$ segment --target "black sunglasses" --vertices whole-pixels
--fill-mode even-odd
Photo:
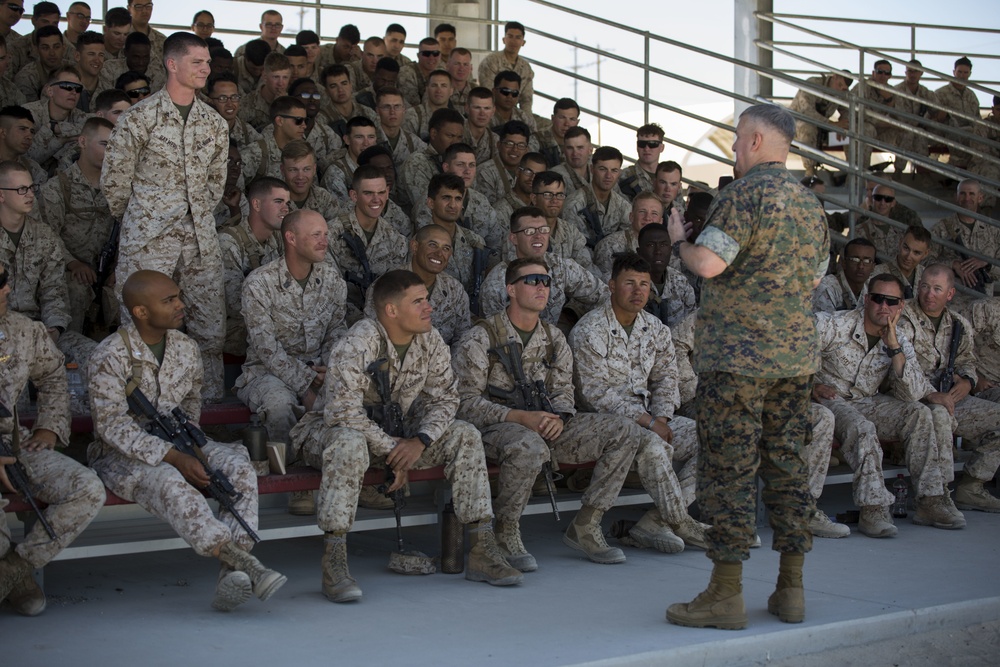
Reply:
[[[81,93],[84,88],[82,84],[73,82],[64,81],[58,82],[52,85],[64,91],[70,92]]]
[[[891,203],[895,201],[895,197],[893,196],[878,194],[874,194],[872,197],[874,201],[880,202]]]
[[[874,293],[869,293],[869,296],[873,302],[879,305],[885,304],[891,307],[898,306],[902,299],[899,297],[895,297]]]
[[[438,50],[421,50],[418,54],[424,57],[439,57],[442,53]]]
[[[546,287],[550,287],[551,283],[551,275],[534,273],[520,276],[514,280],[513,280],[511,284],[515,284],[522,281],[526,286],[533,287],[540,284]]]
[[[506,96],[517,97],[519,96],[519,90],[505,87],[502,87],[498,89],[500,93]]]
[[[659,140],[637,140],[637,147],[640,149],[654,149],[659,147],[663,143]]]
[[[149,95],[152,89],[148,86],[144,86],[126,92],[130,99],[136,99],[144,95]]]
[[[306,117],[302,117],[283,114],[276,114],[278,117],[287,119],[293,121],[296,126],[299,126],[305,123],[307,119]]]

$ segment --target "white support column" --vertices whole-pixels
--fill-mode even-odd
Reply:
[[[429,21],[427,32],[427,36],[432,36],[434,28],[438,23],[445,22],[452,23],[456,28],[457,45],[473,50],[473,77],[478,68],[478,64],[483,56],[475,51],[489,49],[489,25],[461,20],[467,18],[483,19],[489,18],[490,0],[428,0],[428,12],[434,15],[454,16],[454,20],[446,21],[435,19]]]
[[[759,39],[770,39],[772,35],[772,24],[757,19],[753,14],[758,11],[765,12],[773,12],[773,0],[734,0],[734,57],[751,63],[770,67],[772,63],[771,52],[757,47],[755,42]],[[734,92],[749,97],[754,97],[758,95],[770,96],[772,87],[770,79],[760,76],[753,70],[737,65],[734,69]],[[740,114],[748,105],[741,101],[734,101],[734,118],[738,118]]]

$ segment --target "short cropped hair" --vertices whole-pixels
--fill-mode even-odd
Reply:
[[[868,284],[869,294],[875,292],[875,285],[881,283],[890,283],[895,285],[898,287],[900,295],[905,295],[905,288],[901,280],[891,273],[882,273],[871,276]]]
[[[915,241],[924,243],[930,246],[932,243],[932,235],[926,228],[921,225],[910,225],[904,234],[904,238],[907,235],[911,236]]]
[[[383,312],[385,306],[390,302],[399,300],[408,289],[423,284],[423,279],[412,271],[397,269],[385,273],[374,282],[372,289],[372,296],[377,314]]]
[[[541,266],[548,274],[550,271],[550,267],[544,259],[538,258],[532,258],[527,257],[515,259],[508,264],[505,273],[505,285],[512,285],[518,277],[520,270],[526,266]]]
[[[499,138],[503,139],[510,135],[519,135],[524,136],[526,140],[530,139],[531,131],[528,125],[521,121],[515,120],[511,120],[495,130],[497,133]]]
[[[536,174],[533,180],[533,189],[534,189],[540,186],[545,186],[555,184],[561,184],[565,185],[565,181],[562,175],[558,172],[548,170]]]
[[[740,119],[745,118],[749,121],[762,124],[779,133],[785,141],[790,144],[795,134],[795,119],[788,110],[778,105],[769,103],[763,103],[749,107],[740,114]]]
[[[675,161],[670,160],[658,163],[655,174],[666,173],[670,173],[677,170],[683,176],[683,169],[681,165]]]
[[[493,83],[494,88],[500,88],[503,81],[510,81],[515,82],[520,86],[522,82],[522,77],[516,72],[509,70],[504,70],[495,75]]]
[[[592,141],[591,135],[587,129],[581,126],[575,126],[566,130],[563,141],[575,138],[580,136],[584,136],[588,142]]]
[[[281,152],[281,160],[295,160],[310,156],[315,157],[315,149],[306,140],[294,140],[287,143]]]
[[[193,33],[180,31],[173,33],[166,38],[163,45],[163,56],[164,62],[169,59],[178,59],[187,54],[192,48],[208,48],[204,40]],[[130,33],[129,38],[133,35],[142,33]]]
[[[459,192],[464,196],[466,189],[464,180],[456,174],[444,173],[433,175],[428,185],[427,198],[434,199],[439,194],[442,189],[453,190]]]
[[[262,176],[254,179],[247,187],[246,195],[248,201],[259,200],[269,195],[272,190],[276,188],[289,190],[287,183],[280,179],[268,176]]]
[[[640,273],[651,274],[651,268],[648,262],[640,256],[635,251],[629,251],[616,254],[613,262],[611,274],[611,279],[614,280],[624,271],[634,271]]]
[[[434,112],[429,120],[428,127],[428,131],[439,130],[446,125],[451,124],[455,124],[464,125],[464,117],[456,110],[446,107]]]
[[[294,109],[307,110],[303,100],[287,95],[276,97],[269,107],[269,117],[272,121],[280,115],[286,114]]]
[[[638,128],[636,132],[637,136],[647,135],[655,135],[662,141],[665,135],[663,127],[656,123],[649,123]]]
[[[541,208],[534,206],[522,206],[511,213],[509,226],[512,232],[517,231],[520,227],[520,221],[524,218],[533,217],[544,218],[546,217]]]
[[[449,163],[456,158],[457,155],[462,154],[471,154],[475,155],[475,149],[470,144],[463,142],[457,142],[448,147],[442,157],[442,163]]]
[[[600,161],[617,161],[621,164],[624,160],[623,156],[618,149],[611,146],[601,146],[595,150],[592,156],[592,164],[595,164]]]

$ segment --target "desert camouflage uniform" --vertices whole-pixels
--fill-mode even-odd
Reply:
[[[240,148],[241,158],[243,162],[242,176],[247,185],[257,178],[264,176],[283,179],[281,171],[281,153],[282,149],[278,147],[274,135],[274,126],[269,124],[261,130],[259,139]]]
[[[904,225],[903,229],[865,216],[860,218],[855,228],[856,236],[865,238],[874,244],[879,255],[885,259],[895,258],[899,249],[899,244],[905,233],[905,227],[912,226],[924,226],[917,212],[897,201],[887,217]]]
[[[905,306],[899,327],[912,340],[916,358],[925,377],[932,387],[939,388],[948,367],[953,328],[958,321],[963,327],[954,365],[954,374],[969,381],[974,389],[979,378],[976,371],[977,361],[974,350],[974,334],[971,324],[967,319],[947,308],[936,330],[934,324],[915,301]],[[953,434],[963,438],[965,448],[975,450],[964,469],[966,474],[983,481],[992,480],[1000,465],[1000,405],[970,395],[955,403],[954,412]],[[943,410],[943,406],[933,406],[934,411]]]
[[[284,258],[280,257],[248,276],[244,284],[242,306],[247,319],[248,346],[242,375],[235,381],[238,397],[261,417],[271,440],[290,443],[289,432],[297,421],[292,409],[299,405],[318,374],[309,366],[327,364],[333,344],[346,332],[345,319],[347,287],[337,268],[326,262],[313,264],[306,287],[302,288],[289,272]]]
[[[838,311],[853,310],[859,307],[863,302],[868,290],[867,284],[863,287],[860,295],[855,296],[841,269],[838,266],[837,273],[825,275],[813,294],[812,303],[812,308],[814,312],[834,313]]]
[[[518,100],[520,109],[530,116],[533,102],[533,71],[529,62],[520,56],[516,56],[512,65],[503,51],[498,51],[485,56],[480,63],[478,69],[478,79],[485,87],[492,88],[496,75],[504,71],[513,71],[521,76],[520,93]]]
[[[437,274],[434,284],[428,289],[428,299],[433,308],[431,316],[432,324],[449,347],[459,340],[472,325],[469,298],[462,285],[458,280],[444,272]],[[364,317],[373,320],[377,319],[372,297],[373,287],[369,287],[365,302]],[[413,271],[412,263],[406,263],[395,268],[403,270]]]
[[[51,72],[45,69],[39,60],[32,60],[16,71],[13,80],[15,84],[28,102],[38,101],[40,98],[41,91],[45,84],[51,76]],[[8,72],[12,67],[8,66]]]
[[[645,310],[652,314],[663,323],[672,328],[690,314],[697,310],[697,304],[694,291],[684,274],[667,265],[663,284],[653,283]]]
[[[941,220],[932,227],[931,232],[934,237],[946,239],[987,256],[1000,259],[1000,228],[983,222],[979,220],[975,220],[971,228],[958,219],[958,214],[953,214]],[[951,266],[954,261],[962,258],[957,251],[951,249],[935,243],[931,253],[935,257],[934,261],[941,262]],[[1000,279],[1000,271],[992,265],[987,265],[988,271],[995,281]]]
[[[590,250],[586,245],[586,239],[576,226],[561,218],[557,218],[554,224],[547,219],[550,227],[549,246],[547,252],[575,261],[582,267],[597,276],[601,273],[595,264]],[[507,225],[501,244],[503,251],[503,261],[509,262],[516,258],[516,250],[508,239],[509,224]]]
[[[314,184],[310,189],[306,199],[301,202],[290,201],[289,205],[291,210],[305,209],[315,211],[321,214],[328,224],[335,220],[338,217],[344,214],[344,205],[339,201],[328,191],[324,188]]]
[[[253,127],[254,129],[263,134],[265,127],[269,125],[272,120],[269,112],[271,103],[266,100],[263,95],[263,89],[259,89],[246,94],[241,97],[238,109],[238,117]]]
[[[71,152],[79,150],[75,141],[66,144],[63,140],[67,137],[77,137],[81,132],[84,124],[88,118],[88,114],[76,108],[70,111],[69,117],[65,120],[55,123],[59,131],[58,137],[53,131],[50,124],[49,97],[25,104],[24,108],[31,112],[34,119],[36,132],[27,156],[42,165],[61,152]]]
[[[241,118],[237,117],[229,131],[230,138],[236,142],[241,154],[248,145],[256,142],[261,138],[261,134],[249,124]]]
[[[979,103],[976,93],[967,87],[959,91],[950,81],[940,88],[934,91],[937,103],[949,110],[976,118],[980,118]],[[952,166],[966,168],[972,155],[951,147],[949,162]],[[948,118],[944,122],[952,127],[961,128],[970,134],[974,131],[972,121],[949,114]],[[946,138],[965,145],[969,144],[968,140],[959,138],[950,134],[945,134]]]
[[[838,110],[842,117],[846,117],[847,108],[819,97],[804,89],[799,89],[789,106],[790,110],[821,122],[829,120]],[[819,148],[819,128],[815,125],[806,121],[796,120],[796,129],[795,140],[814,148]],[[830,75],[810,77],[806,82],[818,87],[828,86]],[[807,173],[813,172],[817,165],[816,161],[803,157],[802,162]],[[827,88],[827,93],[831,95],[839,95],[831,88]]]
[[[552,168],[552,170],[558,173],[563,177],[565,186],[565,192],[567,196],[567,203],[569,197],[577,191],[586,187],[590,184],[591,178],[591,170],[589,162],[586,167],[586,180],[582,180],[573,168],[572,168],[565,162]]]
[[[41,321],[46,327],[63,329],[56,344],[67,359],[77,363],[86,381],[85,368],[89,357],[96,346],[95,342],[77,332],[68,330],[71,321],[65,277],[64,250],[61,242],[52,230],[45,224],[28,217],[25,221],[19,242],[16,248],[7,233],[0,234],[0,262],[7,267],[11,291],[7,298],[8,308],[34,320]]]
[[[505,231],[509,230],[509,220],[514,211],[522,207],[531,206],[530,202],[526,203],[521,200],[512,188],[511,191],[506,193],[503,197],[494,203],[493,207],[498,221],[503,221],[507,223]]]
[[[947,492],[947,483],[953,479],[952,437],[947,412],[938,411],[918,402],[933,390],[922,374],[912,345],[901,328],[897,328],[897,338],[906,360],[902,377],[896,378],[891,368],[892,361],[881,341],[869,350],[864,325],[864,310],[855,310],[833,315],[819,314],[817,319],[822,351],[822,368],[816,374],[815,382],[831,385],[839,396],[835,399],[822,401],[836,416],[835,434],[854,473],[854,501],[860,506],[888,506],[894,498],[886,489],[882,472],[882,452],[878,439],[903,441],[907,465],[918,497],[937,496]],[[879,393],[879,388],[888,376],[893,396]]]
[[[653,191],[653,180],[655,175],[648,172],[637,163],[622,170],[618,181],[618,187],[622,194],[630,201],[634,199],[636,195],[644,191]]]
[[[468,144],[474,148],[476,157],[477,164],[484,163],[491,159],[496,155],[497,149],[497,136],[491,129],[487,128],[483,133],[478,140],[473,137],[469,128],[468,120],[464,126],[463,137],[463,142]]]
[[[401,173],[402,186],[406,188],[410,199],[413,203],[413,209],[410,213],[412,219],[417,220],[421,209],[426,208],[426,203],[429,183],[433,176],[442,173],[442,162],[443,156],[429,144],[422,150],[411,154],[403,166]]]
[[[221,259],[213,212],[224,193],[229,145],[227,123],[210,107],[196,98],[185,123],[167,93],[163,90],[126,111],[119,119],[108,143],[100,185],[113,215],[122,217],[116,280],[116,294],[132,272],[141,269],[158,270],[175,279],[185,296],[187,333],[198,343],[203,355],[206,400],[223,397],[222,350],[225,338],[225,301]]]
[[[539,125],[538,131],[533,135],[539,145],[538,150],[545,158],[548,169],[552,169],[560,165],[565,161],[561,140],[557,139],[550,125],[544,129]]]
[[[322,178],[322,186],[341,202],[346,202],[350,200],[349,192],[352,187],[354,173],[358,167],[357,163],[345,147],[333,154],[329,165]]]
[[[379,218],[370,239],[358,221],[353,207],[349,212],[342,214],[332,221],[328,221],[329,231],[328,255],[332,257],[345,277],[349,272],[361,275],[363,271],[361,263],[340,235],[345,232],[350,232],[357,236],[366,251],[368,263],[373,274],[377,277],[405,262],[408,250],[407,240],[403,237],[387,222],[383,218]],[[348,287],[347,298],[359,311],[364,309],[364,293],[360,291],[355,283],[351,282]]]
[[[675,354],[669,328],[644,310],[638,314],[630,334],[619,324],[609,301],[602,307],[584,315],[571,332],[569,341],[573,351],[577,405],[583,410],[623,416],[636,423],[643,414],[667,418],[674,436],[671,444],[649,430],[636,453],[636,464],[641,477],[657,480],[650,492],[662,516],[671,524],[680,523],[687,514],[686,507],[694,501],[698,443],[695,422],[674,413],[679,403]],[[682,466],[680,474],[674,474],[673,461]]]
[[[525,123],[528,127],[531,133],[527,141],[529,152],[538,152],[539,148],[538,140],[535,135],[537,129],[535,119],[531,113],[516,107],[511,112],[510,118],[504,120],[496,112],[492,117],[488,126],[493,131],[498,133],[500,128],[508,122],[516,120]],[[499,138],[495,140],[499,142]]]
[[[630,224],[629,219],[631,211],[631,206],[629,202],[616,188],[611,190],[609,199],[606,203],[602,204],[597,201],[592,185],[588,184],[567,197],[563,210],[564,219],[575,225],[587,240],[587,246],[593,248],[600,239],[616,231],[627,228]],[[592,229],[590,225],[583,217],[581,213],[586,208],[591,208],[595,213],[600,225],[599,233]]]
[[[306,414],[292,432],[293,447],[300,448],[307,464],[324,472],[316,505],[319,528],[327,532],[348,531],[353,522],[364,475],[372,459],[381,459],[391,452],[396,443],[366,414],[366,407],[381,404],[376,389],[367,369],[377,359],[387,359],[392,401],[399,403],[403,415],[405,437],[426,434],[432,441],[413,467],[417,469],[444,465],[445,475],[452,487],[456,515],[463,524],[491,519],[490,493],[482,444],[478,432],[468,423],[455,420],[458,398],[448,348],[435,330],[415,336],[402,361],[381,323],[363,318],[333,348],[323,389],[312,411]]]
[[[449,99],[449,103],[451,107],[464,113],[469,94],[473,88],[479,85],[475,79],[467,79],[465,85],[460,89],[453,89],[453,92]]]
[[[324,173],[334,160],[334,153],[344,148],[342,139],[330,126],[317,119],[312,128],[307,130],[304,138],[313,148],[316,154],[317,166],[320,173]]]
[[[129,70],[125,59],[105,61],[98,76],[98,83],[92,99],[105,90],[115,89],[118,78]],[[156,93],[166,85],[166,74],[162,66],[157,66],[152,57],[146,71],[143,75],[149,79],[151,92]]]
[[[918,264],[915,269],[911,280],[909,276],[904,276],[902,271],[894,259],[876,265],[868,281],[870,283],[871,278],[877,275],[888,273],[896,277],[901,280],[904,286],[904,298],[911,299],[915,297],[917,290],[917,286],[921,278],[924,268],[923,264]],[[864,291],[867,292],[867,283]]]
[[[710,559],[728,561],[745,560],[754,534],[755,476],[759,469],[765,481],[764,499],[774,531],[773,550],[800,554],[810,550],[812,537],[807,525],[814,508],[803,451],[808,442],[811,377],[818,367],[815,327],[809,303],[813,282],[825,274],[829,257],[829,236],[825,216],[818,200],[800,185],[781,163],[760,163],[720,192],[710,208],[707,223],[696,242],[718,255],[728,266],[721,274],[705,281],[696,323],[693,369],[700,375],[695,399],[700,444],[697,501],[714,526],[707,531]]]
[[[237,181],[237,187],[240,191],[239,211],[235,214],[231,212],[228,206],[224,201],[220,201],[213,212],[213,216],[215,223],[217,232],[223,227],[236,225],[242,220],[249,216],[249,203],[245,193],[244,181],[241,175]]]
[[[257,240],[250,228],[247,218],[243,216],[236,224],[222,228],[219,233],[219,242],[223,266],[223,275],[225,283],[226,309],[227,318],[225,352],[237,356],[245,356],[247,348],[247,329],[241,305],[243,287],[246,277],[253,271],[283,255],[283,241],[280,231],[274,231],[262,242]]]
[[[17,458],[27,469],[29,480],[36,486],[35,496],[38,501],[48,504],[43,514],[58,536],[51,541],[40,522],[36,524],[14,550],[36,568],[42,567],[72,542],[88,525],[104,504],[105,496],[104,487],[94,472],[71,459],[50,449],[34,452],[24,451],[10,441],[15,427],[14,418],[0,419],[0,435],[11,445]],[[63,358],[52,342],[44,326],[15,312],[9,311],[0,317],[0,402],[12,410],[30,378],[37,390],[38,413],[33,430],[47,429],[56,434],[58,446],[66,446],[69,440],[70,420],[66,375],[63,368]],[[0,516],[0,555],[5,555],[13,545],[6,518]],[[32,435],[27,429],[19,426],[19,438],[22,442]],[[0,497],[0,512],[8,502]]]
[[[82,174],[78,164],[74,163],[69,169],[59,172],[40,189],[40,210],[42,219],[60,237],[63,254],[64,266],[75,259],[96,269],[98,257],[105,243],[109,240],[114,222],[106,200],[99,187],[93,187]],[[95,297],[93,286],[80,284],[70,271],[66,271],[67,301],[71,317],[69,328],[73,331],[80,332],[88,309]]]
[[[539,321],[521,355],[527,381],[544,381],[554,413],[564,415],[565,426],[560,436],[547,444],[540,435],[519,424],[505,421],[513,405],[490,398],[488,386],[510,391],[515,383],[500,363],[490,363],[490,337],[485,326],[493,327],[498,342],[516,341],[520,346],[521,339],[504,311],[479,326],[474,326],[456,346],[452,365],[458,378],[461,403],[458,414],[481,430],[487,458],[500,462],[499,494],[494,501],[494,513],[499,521],[517,522],[530,497],[532,485],[543,464],[550,459],[568,463],[597,461],[592,482],[583,496],[583,503],[604,512],[612,506],[620,491],[629,467],[644,439],[644,429],[623,416],[575,412],[572,378],[573,366],[572,354],[563,334],[552,326]],[[649,488],[659,489],[662,481],[649,479]]]
[[[969,170],[983,178],[996,181],[1000,180],[1000,148],[989,146],[984,143],[977,142],[972,145],[979,151],[994,158],[992,162],[980,157],[973,156],[970,163]],[[993,111],[985,120],[985,125],[977,125],[974,130],[976,137],[995,142],[1000,144],[1000,118]],[[984,205],[995,205],[995,196],[984,193]]]
[[[594,249],[594,263],[600,271],[602,279],[609,279],[613,266],[614,256],[620,253],[638,250],[638,238],[631,225],[606,236],[597,243]]]
[[[233,71],[238,81],[239,93],[242,95],[247,95],[257,89],[260,84],[260,79],[250,74],[245,65],[245,56],[234,57]]]
[[[416,62],[411,62],[404,65],[401,64],[396,86],[400,91],[406,104],[410,107],[415,107],[421,104],[426,87],[427,79]]]
[[[883,90],[874,87],[869,78],[864,87],[864,99],[867,103],[863,131],[864,136],[894,148],[898,145],[901,133],[900,129],[876,116],[887,116],[896,119],[892,111],[895,107],[896,97],[890,93],[891,97],[887,102],[882,99]],[[868,166],[872,151],[886,152],[884,150],[863,142],[862,149],[864,153],[863,164]],[[857,83],[847,94],[855,98],[859,97],[861,83]]]
[[[414,203],[411,198],[411,192],[404,179],[404,165],[411,155],[424,150],[427,144],[417,136],[401,128],[395,139],[384,138],[381,144],[391,152],[396,175],[396,181],[390,194],[391,199],[409,216],[414,209]]]
[[[0,103],[4,106],[23,106],[27,103],[27,99],[23,92],[15,85],[11,79],[5,77],[0,80]]]
[[[496,250],[506,245],[509,227],[509,216],[506,221],[499,217],[497,212],[484,195],[473,188],[469,187],[465,190],[462,215],[458,222],[465,230],[470,230],[479,236],[485,246]],[[416,214],[416,225],[417,229],[432,223],[432,217],[430,208],[426,206],[426,192],[425,197],[415,206]]]
[[[975,348],[978,364],[977,369],[978,375],[995,386],[977,394],[981,398],[995,402],[1000,404],[1000,299],[977,299],[973,304],[970,317],[975,334]]]
[[[926,102],[937,102],[936,95],[922,84],[918,84],[916,92],[911,92],[905,80],[893,87],[898,91],[920,98],[919,102],[895,95],[895,109],[919,116],[926,116],[928,109]],[[898,145],[903,150],[926,157],[929,155],[929,143],[927,139],[914,133],[899,129]],[[916,127],[921,127],[918,123],[899,117],[900,121]]]
[[[474,250],[487,247],[482,237],[475,232],[455,223],[452,239],[452,255],[445,270],[447,274],[459,281],[467,292],[471,294],[476,277],[473,273]],[[492,266],[493,256],[487,258],[487,267]]]
[[[120,335],[111,335],[99,345],[90,362],[90,401],[96,439],[88,448],[88,459],[104,483],[118,496],[136,503],[147,511],[164,520],[200,555],[209,556],[221,545],[231,542],[248,551],[254,544],[230,513],[224,513],[218,520],[202,493],[186,481],[177,469],[163,460],[172,443],[146,432],[140,419],[129,411],[125,390],[133,375],[133,364],[137,363],[140,371],[139,387],[161,415],[178,406],[194,425],[200,420],[202,366],[196,344],[181,332],[167,331],[163,363],[159,363],[130,320],[120,330],[128,336],[131,355]],[[226,474],[241,497],[234,506],[252,529],[257,527],[258,503],[256,476],[245,447],[218,443],[210,440],[202,449],[210,465]]]
[[[405,238],[409,240],[415,232],[415,228],[413,223],[407,213],[394,201],[390,198],[386,203],[382,216],[392,227],[396,231]]]
[[[498,154],[490,160],[477,166],[476,179],[473,187],[486,196],[493,207],[513,192],[513,177],[504,165]]]
[[[429,121],[435,110],[430,107],[430,102],[425,100],[419,104],[411,107],[405,111],[401,129],[406,132],[414,136],[425,143],[429,140]],[[455,108],[448,104],[445,108]],[[457,107],[463,109],[464,107]]]
[[[549,299],[545,309],[541,314],[541,319],[552,324],[558,323],[563,307],[571,300],[577,305],[588,310],[595,308],[608,297],[608,287],[588,271],[571,259],[549,253],[543,258],[549,267],[552,278]],[[483,316],[489,316],[504,310],[509,303],[506,290],[505,277],[507,262],[500,262],[490,270],[483,282],[481,293],[481,307]]]
[[[233,53],[233,57],[236,58],[242,57],[245,52],[246,46],[246,42],[238,47]],[[283,54],[285,53],[285,47],[279,43],[276,43],[274,47],[271,50],[271,52]]]
[[[341,114],[334,106],[329,97],[324,95],[321,100],[320,112],[317,116],[315,122],[325,124],[331,127],[335,134],[346,129],[346,124],[352,117],[361,116],[371,119],[376,125],[377,134],[381,135],[380,120],[376,112],[372,109],[353,100],[352,107],[347,115]],[[321,89],[326,88],[320,85]]]
[[[347,66],[352,85],[353,90],[361,90],[371,87],[371,79],[364,70],[362,65],[362,61],[355,60],[347,63]]]

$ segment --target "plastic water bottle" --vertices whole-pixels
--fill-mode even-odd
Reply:
[[[75,362],[70,362],[66,364],[66,370],[70,409],[73,414],[87,414],[88,411],[85,400],[85,390],[78,366]]]
[[[907,508],[908,486],[903,474],[899,473],[893,485],[894,500],[891,507],[891,513],[894,518],[907,518]]]

